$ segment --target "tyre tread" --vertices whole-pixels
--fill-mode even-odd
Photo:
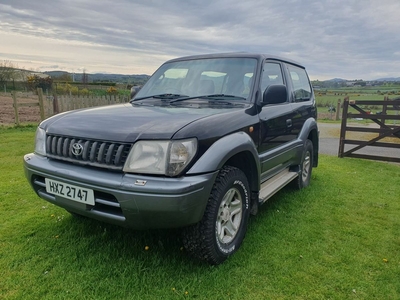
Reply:
[[[216,265],[221,263],[228,257],[219,255],[214,247],[210,246],[214,243],[213,237],[214,238],[215,222],[212,212],[218,210],[219,202],[215,200],[223,196],[225,186],[232,176],[243,176],[246,178],[243,172],[238,168],[230,166],[225,166],[220,171],[217,177],[209,197],[207,206],[202,219],[199,223],[190,226],[183,229],[183,242],[186,249],[191,255],[201,260],[207,261],[209,264]]]

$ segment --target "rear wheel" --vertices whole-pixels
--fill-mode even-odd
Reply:
[[[185,248],[193,255],[212,264],[216,265],[221,263],[226,260],[229,256],[238,250],[244,238],[246,232],[249,215],[250,195],[248,182],[246,177],[242,171],[234,167],[226,166],[220,171],[213,188],[202,220],[198,223],[183,230],[183,240]]]
[[[302,156],[302,160],[300,165],[299,176],[295,179],[294,184],[295,188],[301,189],[307,187],[310,183],[312,171],[313,161],[313,145],[311,141],[312,140],[307,139],[305,142],[304,148]]]

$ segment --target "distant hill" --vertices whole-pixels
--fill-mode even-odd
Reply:
[[[127,75],[117,74],[97,73],[93,74],[85,73],[88,77],[88,82],[109,82],[125,84],[134,84],[141,85],[145,83],[151,76],[144,74],[137,74]],[[322,87],[327,87],[348,86],[357,81],[358,80],[349,80],[341,78],[332,78],[332,79],[321,81],[314,81],[313,83],[318,85]],[[71,78],[76,82],[82,82],[83,73],[71,73],[64,71],[48,71],[43,73],[55,78],[67,75]],[[388,78],[381,78],[373,80],[369,80],[365,82],[400,82],[400,77],[390,77]]]
[[[400,77],[395,77],[397,78],[393,77],[389,77],[391,78],[382,78],[374,80],[374,81],[378,81],[380,82],[385,81],[390,82],[388,81],[392,82],[396,82],[394,81],[398,82],[400,81]]]
[[[332,78],[334,79],[325,80],[328,82],[345,82],[349,80],[338,78]]]
[[[64,75],[68,75],[71,74],[65,71],[50,71],[48,72],[43,72],[46,74],[52,77],[52,78],[57,77],[59,77]]]
[[[98,73],[92,74],[86,73],[88,78],[88,82],[111,82],[129,84],[142,84],[146,82],[151,76],[143,74],[133,75],[111,74]],[[78,82],[82,82],[83,73],[71,73],[63,71],[48,71],[44,73],[52,77],[53,79],[62,76],[69,75],[74,81]]]

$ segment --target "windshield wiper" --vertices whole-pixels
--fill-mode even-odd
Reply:
[[[222,94],[213,94],[209,95],[202,95],[198,96],[186,97],[175,99],[169,102],[169,103],[173,103],[183,101],[195,99],[199,98],[202,99],[225,100],[246,100],[246,98],[244,97],[232,95]]]
[[[177,94],[163,93],[165,94],[161,94],[148,96],[137,98],[134,99],[130,101],[131,103],[136,101],[153,98],[158,99],[166,100],[175,99],[183,97],[189,97],[186,95]]]

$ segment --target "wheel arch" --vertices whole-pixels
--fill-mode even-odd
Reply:
[[[259,179],[260,173],[260,164],[257,149],[252,139],[247,133],[241,132],[237,132],[223,137],[214,143],[197,161],[187,173],[189,175],[194,174],[211,172],[222,169],[223,166],[228,165],[241,169],[245,174],[248,179],[250,188],[253,191],[258,192],[260,187]]]
[[[299,135],[299,139],[304,142],[307,138],[308,139],[312,142],[313,146],[313,167],[317,167],[318,165],[319,140],[319,133],[317,123],[315,119],[314,118],[310,118],[305,121],[305,122],[301,131]]]
[[[226,161],[225,165],[233,166],[239,169],[244,173],[247,178],[251,192],[258,192],[260,187],[259,182],[259,175],[256,163],[252,155],[249,151],[244,151],[239,153],[238,153],[233,156]]]

